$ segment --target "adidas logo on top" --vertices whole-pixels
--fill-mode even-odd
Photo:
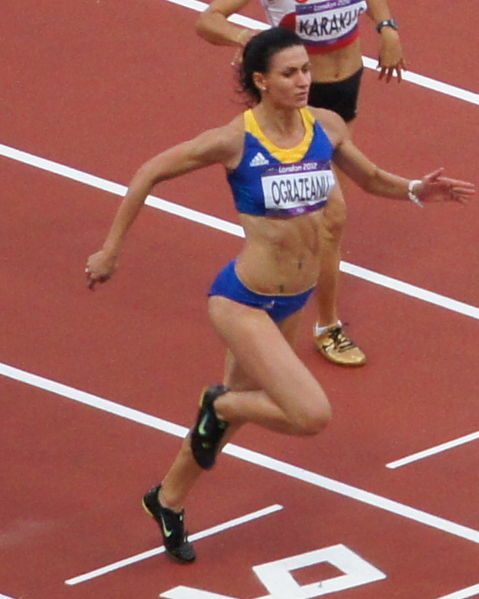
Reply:
[[[269,160],[260,152],[258,152],[250,162],[249,165],[253,167],[256,166],[268,165],[269,164]]]

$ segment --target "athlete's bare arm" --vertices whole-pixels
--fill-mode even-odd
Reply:
[[[371,194],[388,198],[408,200],[409,186],[411,180],[386,171],[375,164],[354,144],[346,124],[340,116],[329,110],[309,108],[327,133],[335,149],[333,161],[340,169],[365,191]],[[440,168],[428,174],[417,180],[414,189],[415,195],[422,201],[448,201],[463,202],[475,193],[475,186],[470,183],[442,176],[444,169]]]
[[[107,281],[113,274],[117,267],[118,259],[126,234],[135,220],[148,195],[157,183],[214,164],[222,164],[226,169],[234,168],[240,161],[243,149],[244,132],[242,114],[226,126],[204,132],[193,139],[180,144],[159,154],[142,165],[133,177],[124,198],[117,211],[102,248],[97,252],[89,257],[87,264],[87,274],[89,287],[93,289],[96,284]]]
[[[231,23],[228,19],[232,14],[241,11],[251,0],[213,0],[205,11],[202,12],[196,24],[196,30],[199,35],[209,42],[216,45],[222,45],[244,47],[251,37],[255,35],[258,31],[247,28]]]

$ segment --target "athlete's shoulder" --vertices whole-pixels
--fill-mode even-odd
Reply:
[[[198,136],[192,141],[195,147],[196,152],[204,156],[208,156],[210,161],[221,163],[227,166],[242,152],[244,136],[244,122],[243,115],[240,114],[226,124],[206,130]]]
[[[243,140],[245,128],[244,127],[244,113],[241,113],[228,122],[227,124],[219,126],[209,131],[210,135],[217,141],[218,145],[224,147],[225,149],[236,146],[240,142]]]
[[[308,110],[327,134],[334,146],[341,142],[345,137],[349,136],[348,128],[342,117],[335,112],[327,109],[308,106]]]

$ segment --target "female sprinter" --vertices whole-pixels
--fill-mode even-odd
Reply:
[[[380,70],[379,78],[389,82],[395,74],[400,82],[405,64],[396,22],[392,17],[387,0],[260,0],[271,26],[281,25],[296,31],[301,38],[310,56],[312,80],[308,102],[310,106],[332,110],[339,114],[347,124],[352,134],[355,123],[363,66],[359,34],[360,16],[366,12],[378,33],[378,66]],[[313,330],[314,343],[318,352],[333,363],[344,366],[360,366],[366,363],[366,355],[349,337],[339,318],[337,303],[340,273],[340,246],[342,234],[346,223],[346,205],[342,194],[337,190],[324,209],[322,221],[322,245],[321,268],[316,294],[318,311],[318,317]],[[198,34],[211,43],[218,45],[230,45],[242,49],[250,38],[258,32],[235,24],[227,18],[251,4],[253,0],[213,0],[201,14],[196,25]],[[347,180],[339,170],[336,175],[343,192],[347,191]]]
[[[89,287],[108,280],[114,272],[125,236],[154,185],[193,170],[220,162],[225,168],[246,237],[245,245],[237,258],[220,272],[209,292],[208,308],[212,325],[228,347],[227,367],[222,384],[210,386],[203,391],[196,423],[162,482],[147,492],[143,499],[144,506],[159,524],[168,553],[179,561],[192,562],[196,556],[184,529],[184,502],[201,472],[212,467],[218,452],[238,427],[246,423],[255,423],[270,430],[289,435],[316,435],[331,419],[331,408],[322,387],[293,350],[301,312],[318,279],[322,209],[336,192],[332,161],[366,191],[373,194],[408,201],[461,200],[475,192],[472,184],[443,177],[439,170],[418,180],[409,180],[384,171],[374,165],[354,146],[344,121],[334,112],[306,107],[311,78],[307,52],[295,33],[281,28],[272,28],[251,39],[244,50],[241,71],[242,87],[255,105],[226,125],[203,133],[197,137],[163,152],[143,165],[133,177],[126,195],[117,212],[102,249],[89,257],[86,270]]]

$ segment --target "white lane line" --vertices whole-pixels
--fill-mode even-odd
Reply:
[[[0,599],[14,599],[10,597],[0,593]]]
[[[403,80],[445,95],[447,95],[479,106],[479,94],[474,92],[409,71],[403,71]],[[263,30],[268,29],[269,25],[264,22],[238,14],[234,14],[228,19],[233,23],[254,29]],[[167,0],[171,3],[199,12],[203,12],[209,4],[195,0]],[[369,57],[363,56],[364,67],[377,71],[378,61]]]
[[[421,288],[399,280],[347,262],[341,261],[340,267],[343,272],[375,284],[475,319],[479,319],[479,308],[451,298]],[[64,165],[5,145],[0,143],[0,154],[11,159],[70,179],[122,197],[126,194],[127,187]],[[149,195],[145,203],[151,207],[238,237],[244,237],[244,232],[241,226],[151,195]]]
[[[436,92],[476,105],[479,105],[479,94],[438,80],[409,71],[404,71],[402,75],[404,81],[415,84],[430,90]],[[377,70],[378,61],[368,57],[363,56],[363,61],[365,66],[373,70]]]
[[[445,596],[440,597],[439,599],[468,599],[479,596],[479,584],[469,587]]]
[[[66,585],[73,586],[122,568],[165,552],[165,547],[161,546],[118,561],[84,574],[65,580]],[[283,509],[282,505],[274,504],[270,506],[231,520],[204,530],[189,536],[190,541],[196,541],[204,538],[261,518]]]
[[[473,441],[479,439],[479,431],[475,432],[464,436],[421,451],[395,461],[386,464],[386,468],[395,469],[408,464],[448,450]]]
[[[369,269],[341,261],[341,271],[369,282],[440,307],[468,316],[475,319],[479,319],[479,308],[434,292],[424,289],[402,281],[376,272]]]
[[[57,162],[51,161],[0,143],[0,155],[46,171],[122,197],[126,194],[127,187],[84,172]],[[238,225],[229,222],[171,202],[152,196],[147,197],[146,204],[157,209],[197,223],[205,225],[244,238],[243,228]]]
[[[479,531],[470,528],[386,498],[381,496],[292,465],[260,453],[228,443],[223,452],[242,460],[289,477],[349,498],[461,538],[479,544]],[[87,405],[176,436],[184,438],[188,432],[186,428],[122,405],[33,374],[5,364],[0,363],[0,375],[19,381]]]

